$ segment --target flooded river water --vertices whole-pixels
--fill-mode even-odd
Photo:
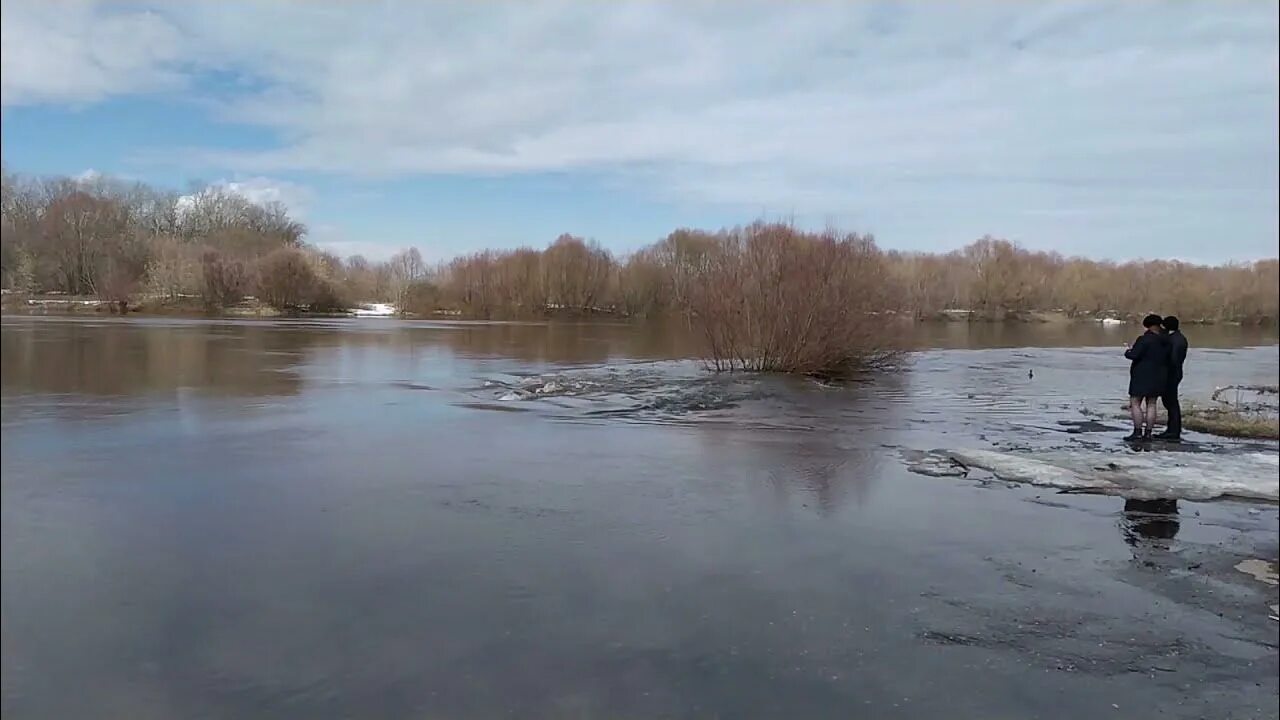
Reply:
[[[1277,446],[1189,435],[1190,443],[1136,452],[1120,443],[1127,372],[1120,345],[1137,331],[1091,325],[929,325],[916,328],[918,350],[903,371],[837,387],[798,378],[709,375],[667,329],[600,324],[471,324],[373,320],[277,321],[118,320],[5,317],[3,324],[3,713],[5,718],[988,717],[1277,717],[1277,589],[1265,572],[1277,558]],[[1204,400],[1217,385],[1278,382],[1276,336],[1234,328],[1193,328],[1184,394]]]

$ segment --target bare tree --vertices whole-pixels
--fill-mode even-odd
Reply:
[[[614,263],[611,255],[594,241],[589,242],[571,235],[563,234],[543,253],[542,263],[549,302],[556,307],[581,312],[593,310],[605,293]]]
[[[257,269],[279,271],[290,283],[307,271],[315,279],[303,303],[286,281],[282,293],[268,292],[281,303],[300,302],[310,308],[337,308],[352,300],[380,300],[425,311],[448,307],[476,317],[539,317],[552,308],[571,313],[618,312],[632,316],[709,314],[739,312],[710,296],[706,283],[713,280],[724,298],[736,297],[748,307],[766,297],[775,309],[725,317],[724,331],[738,334],[716,339],[756,351],[762,338],[788,343],[804,325],[787,327],[800,289],[825,303],[833,296],[871,312],[904,311],[923,318],[948,309],[974,310],[991,317],[1048,309],[1073,316],[1107,314],[1133,315],[1156,309],[1194,321],[1274,322],[1278,315],[1278,259],[1213,267],[1172,261],[1111,262],[1032,251],[989,235],[952,253],[858,253],[853,238],[873,247],[870,238],[834,232],[808,233],[768,223],[714,232],[679,229],[620,263],[598,244],[566,233],[545,249],[483,250],[428,269],[417,250],[405,250],[384,264],[356,257],[343,261],[306,243],[306,228],[278,204],[256,204],[225,186],[195,188],[185,196],[115,179],[32,178],[0,172],[0,277],[5,287],[34,293],[57,292],[123,299],[143,287],[168,299],[199,293],[212,308],[233,304],[258,286]],[[870,300],[834,289],[846,281],[875,292]],[[837,343],[854,324],[841,319]],[[274,288],[279,277],[264,276],[265,287]],[[776,254],[780,246],[795,252],[794,258]],[[294,268],[299,257],[308,270]]]
[[[375,268],[363,255],[353,255],[343,261],[339,269],[340,281],[345,287],[347,292],[354,301],[367,301],[384,299],[378,294],[378,282]]]
[[[426,274],[426,267],[417,248],[408,248],[394,255],[387,263],[387,275],[388,293],[393,303],[403,313],[406,306],[410,290],[414,284],[424,279]]]
[[[199,293],[201,280],[200,267],[200,252],[198,248],[174,236],[160,235],[150,240],[150,260],[147,266],[148,290],[171,301],[175,301],[186,295],[193,295]]]

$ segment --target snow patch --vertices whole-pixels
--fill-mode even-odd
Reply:
[[[363,304],[351,310],[351,313],[358,317],[388,317],[393,316],[397,313],[397,309],[393,304],[387,303],[371,303]]]
[[[1274,586],[1280,584],[1280,574],[1277,573],[1277,564],[1258,558],[1249,558],[1238,563],[1234,566],[1236,570],[1250,575],[1261,582]]]

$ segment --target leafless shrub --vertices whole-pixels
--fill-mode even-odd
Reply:
[[[307,309],[313,312],[332,313],[344,311],[351,306],[352,302],[350,298],[344,294],[342,287],[326,278],[317,278],[307,305]]]
[[[276,250],[266,256],[260,261],[258,271],[257,296],[263,301],[279,310],[296,310],[310,304],[317,288],[318,278],[303,252],[293,248],[285,247]]]
[[[150,259],[147,266],[146,273],[148,288],[151,292],[173,301],[184,295],[194,295],[200,291],[200,253],[198,248],[176,237],[164,235],[153,237],[150,243]]]
[[[252,276],[245,262],[237,259],[226,257],[216,250],[206,249],[201,258],[202,293],[207,306],[215,309],[228,307],[240,303],[251,284]]]
[[[340,270],[341,262],[335,257],[315,250],[290,247],[281,247],[263,258],[258,264],[257,281],[257,294],[260,300],[277,309],[292,311],[333,312],[345,309],[349,302],[336,281],[336,275]]]
[[[881,255],[870,236],[802,233],[787,225],[758,223],[726,234],[712,252],[691,293],[691,307],[694,324],[706,338],[709,365],[718,371],[737,370],[797,373],[825,377],[844,377],[861,370],[892,366],[901,356],[894,329],[876,314],[888,289]]]
[[[137,290],[141,283],[141,274],[130,265],[108,258],[103,263],[104,267],[97,273],[96,294],[99,299],[112,303],[127,303]]]
[[[436,285],[428,281],[422,280],[410,286],[405,296],[403,311],[418,316],[428,316],[442,308],[442,294]]]
[[[346,289],[353,301],[368,301],[380,298],[384,289],[379,287],[378,267],[361,255],[353,255],[343,261],[339,270],[339,278],[337,282]]]
[[[311,293],[307,300],[307,309],[316,312],[338,312],[347,309],[355,300],[350,287],[343,282],[345,278],[345,266],[342,260],[335,255],[303,244],[300,249],[314,276]]]

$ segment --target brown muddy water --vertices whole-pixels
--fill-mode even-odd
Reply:
[[[1127,381],[1120,345],[1137,331],[1089,325],[919,326],[918,351],[904,371],[838,387],[800,379],[708,375],[671,331],[614,325],[429,323],[380,320],[267,322],[3,318],[3,436],[3,714],[5,718],[875,717],[884,718],[1277,717],[1277,589],[1263,570],[1278,557],[1276,446],[1191,435],[1184,446],[1125,447],[1117,414]],[[1276,336],[1234,328],[1192,328],[1185,394],[1205,398],[1217,384],[1277,382]]]

